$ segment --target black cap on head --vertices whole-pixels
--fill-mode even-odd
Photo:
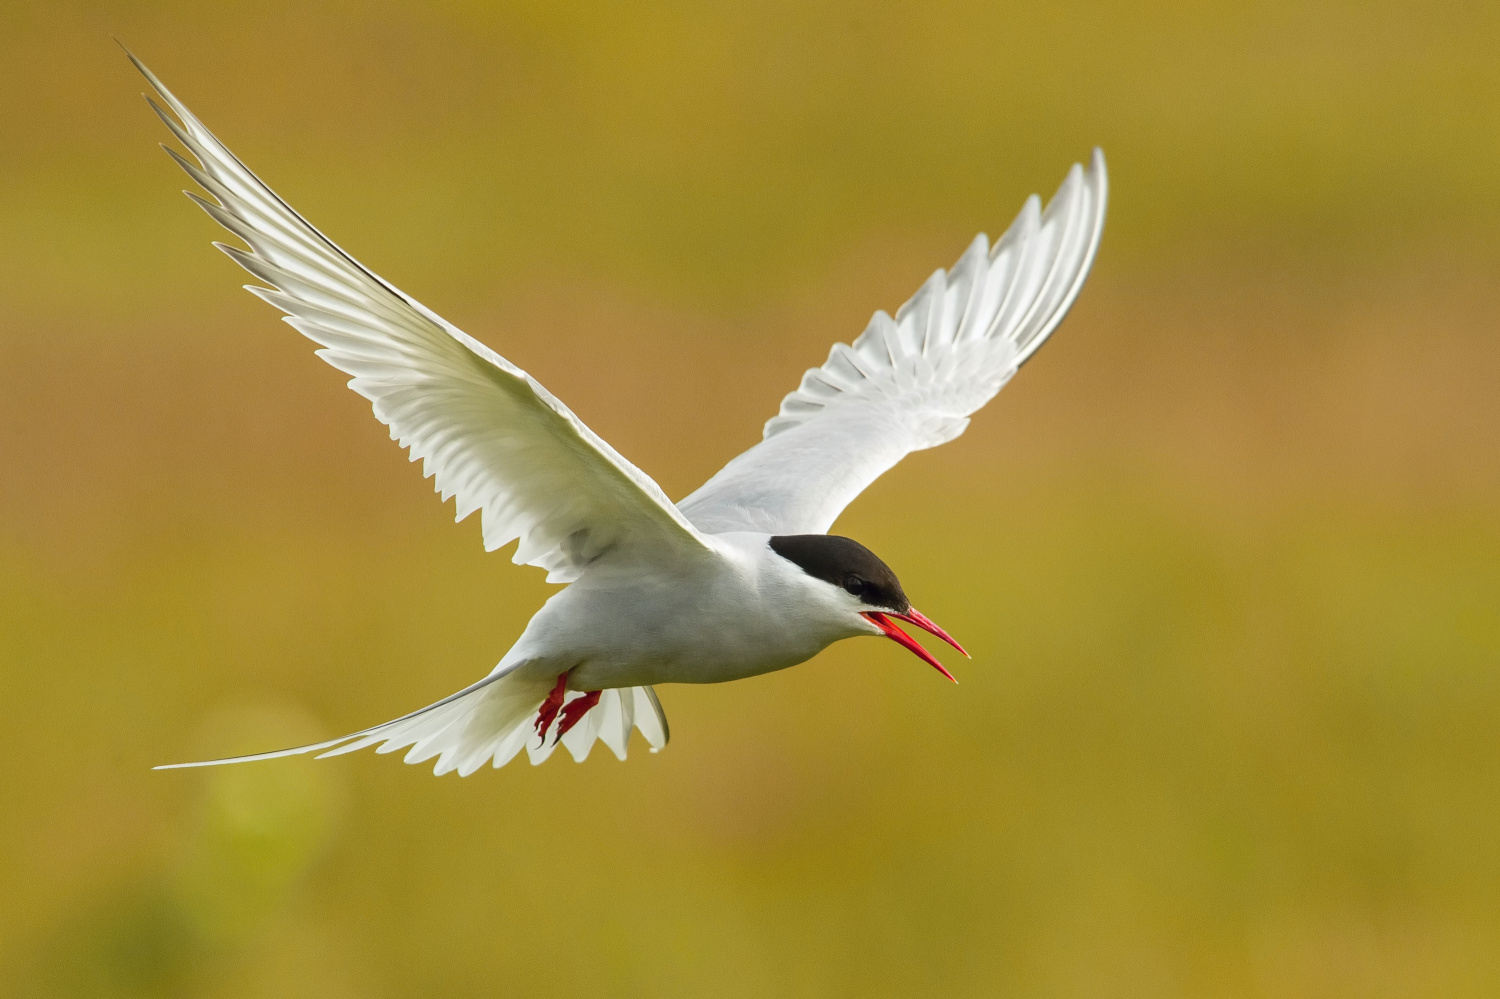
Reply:
[[[893,571],[868,549],[852,539],[829,535],[792,535],[770,537],[769,545],[777,554],[800,567],[807,574],[844,589],[872,608],[902,612],[909,610],[910,603]]]

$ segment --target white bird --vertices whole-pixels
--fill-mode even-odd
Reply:
[[[894,573],[863,545],[826,533],[849,502],[907,453],[952,441],[1057,327],[1078,295],[1095,255],[1105,216],[1107,181],[1103,156],[1096,148],[1089,169],[1075,165],[1045,210],[1034,194],[994,247],[979,234],[948,273],[938,269],[893,318],[880,310],[852,345],[835,344],[823,366],[809,370],[764,428],[764,438],[677,505],[526,372],[371,272],[297,214],[234,156],[134,55],[129,56],[171,113],[147,100],[197,163],[163,146],[213,200],[185,193],[248,248],[215,244],[262,283],[245,287],[278,309],[371,404],[375,415],[457,508],[459,521],[479,510],[486,550],[518,542],[513,561],[545,568],[548,581],[568,584],[545,603],[489,676],[416,712],[333,740],[269,753],[170,766],[202,766],[319,752],[326,757],[375,746],[381,754],[407,748],[408,764],[436,758],[435,772],[468,775],[489,761],[498,768],[524,749],[539,764],[561,742],[581,762],[598,738],[623,760],[632,726],[657,750],[667,743],[668,726],[653,684],[723,682],[791,667],[843,638],[884,635],[900,643],[951,679],[951,674],[895,622],[913,623],[962,650],[944,631],[913,608]]]

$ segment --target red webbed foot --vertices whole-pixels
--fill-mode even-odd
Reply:
[[[561,708],[560,717],[554,742],[558,741],[573,727],[594,707],[598,704],[603,691],[590,691],[566,704]]]
[[[535,724],[536,731],[545,746],[547,732],[562,709],[566,693],[568,673],[564,672],[558,676],[557,682],[540,706]]]

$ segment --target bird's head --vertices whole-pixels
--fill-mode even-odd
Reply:
[[[833,604],[858,621],[852,623],[857,632],[884,635],[911,651],[951,680],[957,681],[940,662],[896,624],[896,620],[908,622],[942,639],[967,657],[967,652],[944,630],[914,608],[893,571],[871,551],[852,539],[829,535],[784,535],[770,537],[769,546],[778,555],[797,566],[807,575],[831,587]]]

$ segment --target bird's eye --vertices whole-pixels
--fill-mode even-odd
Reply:
[[[849,575],[844,582],[844,588],[853,595],[859,596],[864,590],[867,584],[863,579],[856,575]]]

